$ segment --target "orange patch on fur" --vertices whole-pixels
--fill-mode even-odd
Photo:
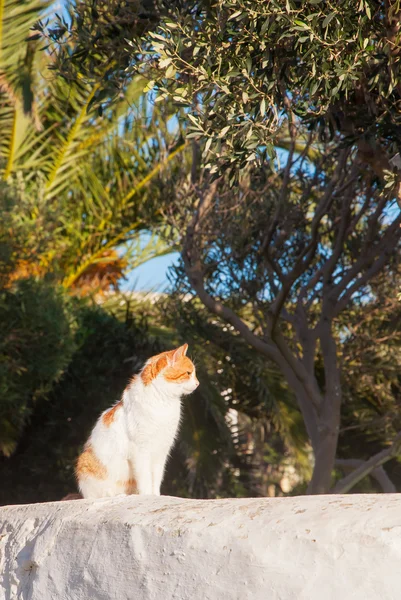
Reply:
[[[174,365],[167,368],[164,373],[164,378],[168,381],[177,383],[189,380],[194,370],[194,366],[191,360],[188,357],[184,356],[176,361]]]
[[[124,492],[129,495],[137,493],[137,486],[136,481],[133,477],[129,479],[124,481],[120,480],[117,481],[117,485],[123,488]]]
[[[107,427],[109,427],[114,420],[115,418],[115,414],[118,409],[122,407],[122,401],[120,401],[116,404],[106,412],[103,414],[102,419],[103,424]]]
[[[93,477],[97,479],[106,479],[107,475],[107,471],[105,466],[101,462],[95,454],[91,445],[88,445],[81,454],[78,458],[75,472],[78,479]]]
[[[145,366],[141,374],[141,378],[145,386],[149,384],[157,377],[161,370],[167,367],[168,363],[168,355],[173,356],[174,351],[168,351],[151,358]]]
[[[149,384],[158,376],[160,372],[168,367],[171,377],[171,378],[167,380],[174,381],[178,379],[177,372],[181,370],[182,380],[189,378],[186,371],[193,371],[194,367],[192,362],[185,355],[188,348],[187,344],[184,345],[176,349],[164,352],[149,359],[141,373],[141,378],[145,386]],[[173,365],[170,364],[174,361]]]

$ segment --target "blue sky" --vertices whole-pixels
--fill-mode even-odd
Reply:
[[[121,289],[125,291],[131,290],[140,291],[163,291],[166,287],[168,283],[166,274],[167,274],[168,267],[178,260],[179,256],[179,253],[175,252],[168,255],[155,258],[138,267],[128,274],[127,281],[122,282]]]

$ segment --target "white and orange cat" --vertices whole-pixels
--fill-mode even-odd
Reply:
[[[77,462],[76,473],[79,488],[84,498],[95,498],[115,496],[125,494],[141,494],[160,495],[160,489],[167,457],[175,439],[180,421],[181,397],[191,393],[198,387],[199,383],[196,377],[194,363],[185,355],[189,345],[185,344],[175,350],[167,351],[151,358],[147,361],[139,375],[135,376],[125,390],[120,401],[101,415],[94,428]]]

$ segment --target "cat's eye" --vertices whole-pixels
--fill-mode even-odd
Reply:
[[[187,375],[191,376],[190,375],[193,373],[191,371],[187,371]]]

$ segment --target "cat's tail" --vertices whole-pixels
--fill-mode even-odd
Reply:
[[[83,499],[83,496],[79,493],[70,493],[61,499],[61,501],[69,501],[74,500]]]

